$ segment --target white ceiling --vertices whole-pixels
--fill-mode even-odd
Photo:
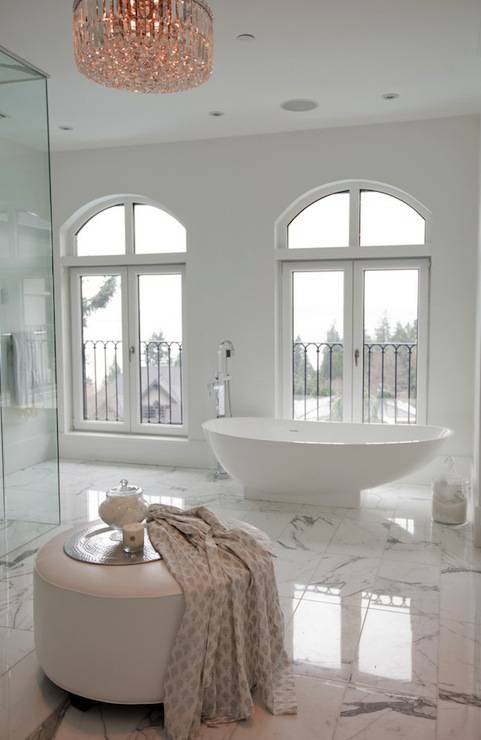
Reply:
[[[415,119],[481,111],[481,0],[269,0],[210,0],[215,17],[216,59],[213,78],[201,88],[174,95],[139,95],[103,88],[83,78],[76,69],[72,56],[71,33],[72,0],[0,0],[0,44],[47,72],[52,77],[49,84],[52,146],[57,150],[172,141],[318,128],[328,126]],[[302,97],[317,99],[320,108],[308,113],[290,113],[279,108],[283,100]],[[256,41],[250,44],[235,40],[238,33],[255,33]],[[393,91],[400,93],[400,99],[390,102],[383,101],[380,94]],[[219,119],[208,116],[210,110],[222,110],[226,114]],[[75,130],[69,133],[58,130],[59,125],[72,125]]]

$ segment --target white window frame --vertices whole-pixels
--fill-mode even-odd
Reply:
[[[185,226],[178,217],[162,205],[142,196],[132,195],[119,195],[101,199],[81,210],[69,221],[62,235],[60,265],[66,276],[63,299],[70,312],[70,332],[64,332],[64,337],[68,339],[69,347],[63,347],[71,362],[71,374],[69,386],[71,416],[69,425],[73,431],[116,434],[128,434],[167,437],[188,437],[188,404],[187,389],[188,343],[186,336],[187,319],[186,308],[187,252],[166,252],[143,254],[136,254],[134,250],[134,229],[133,210],[135,205],[150,205],[167,213]],[[138,326],[138,281],[135,277],[140,274],[182,274],[182,380],[183,424],[140,423],[140,382],[137,388],[134,383],[140,381],[138,366],[139,339]],[[83,404],[82,327],[80,292],[80,275],[89,275],[120,274],[122,283],[122,307],[123,339],[122,348],[123,366],[126,371],[126,381],[124,385],[124,422],[85,420]],[[126,226],[126,253],[117,255],[76,256],[76,237],[81,228],[95,215],[113,206],[124,206]],[[128,350],[133,344],[136,349],[134,357]]]
[[[395,187],[382,183],[364,180],[349,180],[336,182],[311,191],[297,199],[282,215],[276,223],[274,260],[277,277],[276,311],[276,414],[284,418],[292,418],[292,273],[301,270],[315,271],[344,269],[346,273],[344,297],[344,387],[347,392],[343,405],[343,421],[362,421],[363,346],[362,333],[363,316],[354,316],[356,306],[363,305],[363,295],[359,295],[365,281],[355,276],[364,269],[395,269],[412,267],[419,270],[417,386],[418,390],[416,424],[427,423],[429,399],[428,395],[430,268],[432,252],[431,236],[432,230],[431,212],[421,203],[407,193]],[[360,246],[360,194],[365,189],[393,196],[415,209],[425,220],[425,244],[415,245]],[[350,191],[350,210],[349,247],[288,248],[288,226],[300,212],[323,197],[345,191]],[[356,347],[360,350],[362,359],[357,368],[347,358],[352,358]]]

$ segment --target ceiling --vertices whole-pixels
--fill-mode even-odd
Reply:
[[[215,17],[215,71],[210,81],[199,89],[172,95],[142,95],[107,89],[83,78],[76,69],[72,55],[71,32],[72,0],[0,0],[0,44],[50,74],[50,107],[52,147],[57,150],[176,141],[317,128],[331,126],[437,117],[481,111],[481,4],[480,0],[281,0],[210,0]],[[280,109],[281,102],[291,98],[313,98],[320,103],[315,111],[295,113]],[[235,37],[242,33],[255,33],[256,41],[242,44]],[[397,92],[401,96],[392,102],[381,99],[382,93]],[[223,111],[225,116],[215,118],[208,115],[213,110]],[[73,126],[73,132],[58,130],[61,125]]]

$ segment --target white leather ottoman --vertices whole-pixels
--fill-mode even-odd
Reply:
[[[146,704],[162,702],[164,678],[170,651],[184,612],[184,598],[181,590],[162,561],[126,566],[105,566],[79,562],[68,557],[63,550],[64,541],[72,534],[70,530],[53,538],[38,553],[34,570],[34,624],[36,648],[39,662],[45,673],[55,684],[72,693],[90,699],[121,704]]]

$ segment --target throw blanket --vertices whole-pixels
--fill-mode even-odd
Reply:
[[[239,529],[229,529],[208,509],[201,507],[185,511],[162,505],[152,505],[147,513],[148,533],[153,546],[163,557],[169,570],[184,591],[185,611],[170,657],[164,687],[165,727],[170,740],[190,740],[196,737],[202,722],[213,725],[248,719],[252,711],[252,690],[256,687],[267,708],[274,714],[296,713],[295,688],[283,642],[283,615],[280,607],[271,554],[248,533]]]

